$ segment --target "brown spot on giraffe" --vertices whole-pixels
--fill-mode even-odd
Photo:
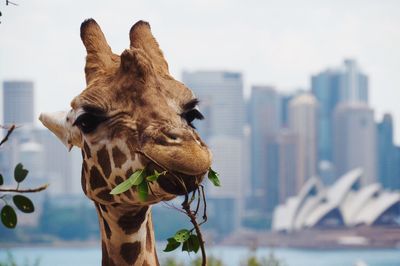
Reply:
[[[108,211],[105,205],[101,204],[99,204],[100,208],[103,212],[107,213]]]
[[[96,194],[96,197],[106,202],[108,202],[112,201],[113,197],[114,196],[110,194],[111,190],[109,189],[106,189],[102,190]]]
[[[87,194],[86,181],[86,174],[87,170],[85,170],[85,168],[86,164],[84,164],[82,165],[81,174],[81,186],[84,193]]]
[[[117,185],[123,182],[124,181],[121,176],[116,176],[115,179],[115,184]]]
[[[130,265],[133,265],[138,257],[141,251],[141,246],[140,242],[135,242],[133,243],[124,243],[121,245],[120,254],[121,256],[125,261],[127,263]]]
[[[107,184],[104,178],[96,166],[92,166],[91,170],[90,171],[90,186],[92,190],[93,190],[107,186]]]
[[[144,221],[146,217],[147,212],[149,208],[147,206],[143,207],[138,211],[133,214],[128,212],[120,217],[117,222],[120,228],[127,234],[131,234],[137,232],[141,226]]]
[[[112,156],[114,163],[115,167],[120,168],[127,160],[127,156],[116,146],[117,147],[113,147],[112,152]]]
[[[105,229],[106,236],[109,240],[110,238],[112,233],[109,225],[105,218],[103,216],[104,231]]]
[[[71,101],[71,111],[54,115],[42,114],[40,120],[71,149],[72,145],[81,148],[83,161],[81,181],[84,193],[95,202],[101,227],[103,264],[108,266],[119,265],[159,265],[156,252],[149,206],[185,193],[184,186],[190,192],[200,184],[211,164],[211,153],[191,124],[193,118],[202,118],[195,109],[198,102],[191,90],[171,76],[167,62],[147,22],[140,21],[133,26],[129,33],[130,42],[129,47],[119,55],[112,52],[100,27],[92,18],[83,22],[81,26],[81,38],[86,49],[86,62],[85,66],[86,88]],[[153,194],[144,202],[139,199],[137,189],[133,187],[124,193],[112,196],[108,193],[111,189],[128,178],[138,169],[158,170],[156,162],[162,165],[181,179],[185,186],[180,185],[172,175],[168,174],[161,177],[150,185]],[[146,214],[149,220],[146,225]],[[192,111],[192,116],[186,115]]]
[[[84,154],[85,154],[87,159],[90,159],[91,157],[91,152],[89,147],[87,143],[85,142],[84,141],[83,148]]]
[[[99,166],[101,167],[104,174],[106,178],[110,178],[109,177],[111,173],[111,164],[109,154],[107,149],[106,146],[103,146],[97,153],[97,158]]]

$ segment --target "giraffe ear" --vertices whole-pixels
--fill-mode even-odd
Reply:
[[[150,26],[148,22],[143,21],[139,21],[133,25],[130,31],[130,44],[131,48],[135,48],[142,49],[147,54],[151,61],[157,73],[163,75],[169,75],[168,65],[160,48],[158,43],[152,34]]]
[[[93,19],[86,19],[81,25],[80,31],[80,35],[87,52],[85,71],[86,75],[86,81],[88,84],[96,74],[96,72],[103,70],[106,66],[112,62],[112,53],[111,49],[108,44],[104,35],[96,21]]]
[[[82,137],[79,130],[75,127],[72,126],[71,119],[68,118],[68,113],[64,111],[52,113],[41,113],[39,119],[45,127],[46,127],[61,140],[62,143],[67,147],[69,151],[75,146],[81,147]]]

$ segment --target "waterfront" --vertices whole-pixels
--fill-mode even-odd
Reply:
[[[290,249],[278,248],[273,250],[274,256],[283,261],[285,266],[352,266],[358,261],[363,261],[369,266],[400,266],[400,249],[365,249],[327,250],[295,249]],[[40,259],[40,266],[96,266],[101,265],[101,254],[100,249],[92,247],[84,248],[32,247],[20,247],[16,248],[0,248],[0,262],[6,259],[8,250],[16,258],[18,265],[24,265],[27,260],[31,266],[35,260]],[[248,248],[242,247],[219,246],[217,247],[208,248],[208,255],[216,257],[223,260],[225,266],[239,266],[241,261],[251,254]],[[158,243],[159,250],[158,251],[161,263],[166,257],[173,257],[183,262],[187,265],[195,257],[179,251],[171,253],[165,253],[160,250],[165,245]],[[255,254],[259,257],[266,257],[271,253],[271,249],[265,248],[259,248]]]

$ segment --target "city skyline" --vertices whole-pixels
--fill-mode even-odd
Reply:
[[[345,60],[346,69],[334,77],[334,86],[329,85],[331,72],[320,72],[319,79],[312,91],[299,91],[289,95],[283,95],[271,87],[253,86],[252,98],[245,103],[243,95],[243,81],[241,72],[215,71],[192,71],[183,73],[183,80],[203,102],[204,107],[202,111],[207,120],[194,123],[199,133],[214,153],[213,166],[220,174],[223,187],[216,189],[207,186],[210,210],[223,209],[223,212],[210,212],[210,218],[214,217],[212,225],[220,235],[227,235],[243,226],[270,228],[275,207],[299,192],[307,181],[316,176],[326,185],[330,185],[340,176],[355,168],[362,167],[365,173],[362,179],[363,184],[367,185],[377,181],[382,183],[385,188],[398,190],[399,167],[392,167],[400,161],[399,147],[390,141],[382,141],[387,134],[391,136],[394,122],[382,129],[381,122],[374,119],[374,109],[368,106],[368,82],[354,82],[354,79],[368,80],[368,76],[355,71],[356,61]],[[1,170],[11,172],[9,165],[14,165],[20,160],[31,169],[31,174],[37,181],[52,177],[49,181],[55,184],[50,194],[57,196],[77,194],[79,188],[76,176],[79,175],[79,148],[69,155],[67,151],[49,131],[32,127],[29,112],[22,112],[20,118],[23,128],[16,133],[13,144],[0,154]],[[33,97],[26,97],[33,94],[35,84],[27,82],[11,81],[4,80],[3,84],[4,100],[14,99],[16,106],[4,105],[3,115],[7,116],[27,104],[33,107]],[[325,148],[327,143],[333,143],[333,161],[318,155],[318,144]],[[318,132],[332,132],[320,142]],[[332,125],[318,120],[331,117]],[[12,164],[5,154],[15,154]],[[30,94],[20,92],[20,86],[25,87]],[[338,92],[326,94],[330,90]],[[317,126],[321,122],[322,127]]]
[[[83,63],[84,59],[84,49],[79,38],[79,25],[86,17],[94,17],[103,26],[106,35],[118,53],[128,46],[127,35],[118,29],[128,27],[139,19],[146,19],[152,24],[154,32],[163,46],[165,54],[170,61],[171,72],[179,77],[182,70],[207,69],[218,69],[240,71],[244,74],[246,96],[249,96],[250,86],[260,84],[271,85],[281,91],[291,91],[299,87],[310,88],[309,76],[328,66],[338,65],[343,58],[350,57],[358,59],[364,70],[371,78],[371,105],[377,110],[375,118],[380,118],[384,112],[392,113],[396,124],[400,124],[400,109],[396,101],[400,79],[397,73],[400,66],[399,38],[396,28],[400,19],[397,15],[400,5],[397,1],[376,2],[372,1],[337,1],[323,4],[318,1],[307,1],[301,4],[293,1],[282,3],[261,2],[195,1],[191,4],[175,1],[132,4],[132,8],[125,4],[115,6],[109,3],[86,2],[76,6],[63,3],[62,7],[65,12],[59,12],[60,5],[49,2],[29,1],[17,7],[7,7],[3,12],[0,36],[7,36],[0,45],[0,79],[34,79],[37,89],[35,118],[40,111],[50,111],[69,108],[67,102],[80,92],[84,87]],[[397,144],[400,139],[400,132],[396,129],[395,137]],[[159,13],[159,8],[170,12]],[[116,13],[119,18],[117,22],[114,18]],[[229,6],[230,12],[225,12]]]

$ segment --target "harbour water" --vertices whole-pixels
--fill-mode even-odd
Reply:
[[[273,252],[274,256],[284,262],[284,266],[356,266],[356,264],[362,262],[369,266],[400,266],[400,249],[369,249],[323,250],[289,249],[278,248],[273,250],[266,248],[260,248],[254,253],[250,252],[246,247],[238,247],[220,246],[207,249],[208,256],[213,256],[222,260],[225,266],[240,266],[243,261],[250,255],[254,254],[258,257],[268,257]],[[101,253],[100,249],[91,247],[85,248],[31,247],[7,248],[0,248],[0,262],[5,261],[9,252],[16,260],[18,265],[34,265],[35,260],[40,259],[40,266],[96,266],[101,265]],[[190,261],[197,257],[180,251],[165,253],[159,250],[158,254],[162,265],[163,260],[169,257],[172,257],[184,263],[184,265],[190,265]],[[159,248],[165,245],[158,244]]]

